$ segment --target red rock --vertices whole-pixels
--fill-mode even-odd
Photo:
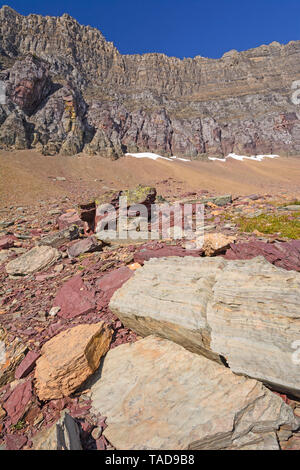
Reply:
[[[134,254],[134,262],[138,263],[142,265],[144,264],[144,262],[149,260],[152,258],[159,258],[163,257],[176,256],[180,257],[189,256],[197,257],[201,255],[202,250],[187,250],[181,247],[177,246],[166,246],[157,248],[149,249],[143,249],[138,252]]]
[[[8,236],[1,237],[0,240],[0,250],[7,249],[14,247],[15,241],[17,241],[17,238],[12,235],[6,235]]]
[[[7,400],[3,405],[3,408],[6,410],[7,414],[11,421],[13,425],[17,423],[24,415],[33,397],[32,390],[32,381],[27,381],[16,386],[16,387],[11,394]]]
[[[21,363],[17,368],[15,372],[15,378],[17,379],[21,379],[25,377],[34,369],[36,361],[40,356],[40,353],[33,351],[29,351],[28,353]]]
[[[252,241],[234,244],[230,244],[230,248],[226,253],[225,258],[230,260],[245,259],[251,259],[257,256],[264,256],[270,263],[287,270],[291,270],[300,271],[300,240],[294,240],[287,242],[268,243],[254,240]]]
[[[27,437],[23,435],[14,435],[10,434],[5,436],[5,442],[6,450],[20,450],[27,442]]]
[[[117,269],[103,276],[97,283],[97,288],[101,290],[105,295],[106,300],[110,300],[114,292],[122,286],[125,282],[131,278],[134,273],[128,267],[124,266]]]
[[[60,307],[60,311],[58,312],[58,316],[66,319],[86,314],[92,311],[95,307],[95,291],[87,289],[80,275],[76,275],[65,283],[58,292],[55,298],[53,303],[53,307]]]
[[[69,258],[75,258],[79,256],[80,254],[89,253],[101,250],[102,246],[102,244],[99,240],[99,243],[96,238],[92,236],[92,237],[87,238],[79,241],[72,245],[68,248],[68,254]]]
[[[58,217],[56,221],[58,225],[60,230],[66,229],[72,225],[74,225],[83,226],[83,222],[80,218],[78,214],[75,210],[73,210],[65,213]]]

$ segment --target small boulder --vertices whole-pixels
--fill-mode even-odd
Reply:
[[[44,237],[39,241],[39,245],[51,246],[57,248],[61,247],[63,245],[68,242],[75,240],[79,238],[79,231],[78,226],[74,225],[70,226],[65,229],[50,233]]]
[[[209,256],[218,255],[225,252],[236,239],[236,237],[230,236],[226,236],[221,233],[207,233],[204,237],[203,249],[206,256]]]
[[[99,366],[101,358],[108,351],[112,336],[112,330],[103,322],[95,324],[83,324],[64,331],[59,334],[43,345],[41,352],[41,356],[37,361],[35,372],[35,383],[37,394],[40,400],[48,400],[61,398],[69,396],[84,383],[86,379],[94,373]]]
[[[83,225],[83,221],[80,218],[76,210],[70,210],[57,218],[57,223],[59,227],[60,230],[64,230],[72,225],[76,225],[80,227],[84,226]]]
[[[100,251],[102,248],[102,242],[97,240],[94,236],[87,238],[79,241],[75,243],[68,248],[68,254],[69,258],[75,258],[82,254],[87,253],[91,253],[96,251]]]
[[[17,258],[13,260],[6,265],[6,271],[9,275],[18,276],[22,276],[35,273],[39,271],[48,269],[50,267],[60,258],[60,254],[58,250],[54,248],[46,246],[36,246],[29,251]]]
[[[95,291],[91,289],[87,289],[80,275],[78,275],[65,282],[61,288],[58,292],[55,298],[53,303],[53,307],[60,307],[60,310],[58,312],[58,316],[66,319],[86,314],[92,311],[95,307]]]
[[[8,236],[1,237],[0,240],[0,250],[9,249],[14,247],[15,241],[17,241],[17,238],[11,235],[6,235]]]

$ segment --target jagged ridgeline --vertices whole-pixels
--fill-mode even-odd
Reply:
[[[98,29],[81,25],[67,14],[59,18],[36,15],[22,16],[9,7],[5,6],[0,9],[0,79],[6,83],[7,93],[6,104],[0,105],[0,148],[7,149],[35,148],[46,155],[62,154],[73,155],[82,151],[91,155],[99,155],[115,159],[127,152],[149,151],[161,154],[205,158],[209,155],[222,156],[232,152],[245,155],[279,153],[283,155],[300,155],[300,107],[292,102],[292,83],[300,78],[300,41],[292,41],[285,46],[276,42],[243,52],[231,51],[218,60],[199,56],[182,60],[162,54],[121,55],[111,42],[107,42]]]

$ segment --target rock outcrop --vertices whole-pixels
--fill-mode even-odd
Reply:
[[[67,14],[57,18],[37,15],[22,16],[5,5],[0,11],[0,25],[1,45],[0,53],[1,77],[8,85],[8,103],[0,108],[0,144],[7,148],[19,148],[36,147],[48,156],[59,152],[68,156],[81,151],[115,159],[127,152],[150,151],[167,155],[171,154],[199,158],[209,155],[276,153],[285,154],[299,154],[300,113],[292,101],[292,83],[300,77],[300,41],[292,41],[283,46],[276,42],[243,52],[230,51],[218,59],[210,59],[199,56],[182,60],[162,54],[121,55],[111,42],[107,42],[98,29],[81,25]],[[16,136],[11,132],[17,126]]]
[[[92,401],[93,409],[107,416],[107,427],[104,432],[105,437],[119,450],[167,450],[208,449],[212,450],[231,449],[279,449],[276,432],[282,425],[287,429],[294,429],[299,426],[291,408],[259,382],[234,374],[229,370],[205,358],[187,351],[179,345],[154,336],[150,336],[133,344],[123,345],[110,351],[104,360],[100,378],[92,387]]]
[[[300,277],[298,273],[277,268],[260,257],[245,261],[228,261],[219,257],[213,258],[171,257],[163,259],[152,259],[145,263],[144,267],[135,271],[134,276],[113,295],[110,304],[111,309],[125,325],[143,336],[155,334],[180,344],[190,351],[202,354],[221,363],[225,360],[232,371],[258,379],[276,388],[300,396],[299,365],[294,356],[297,352],[294,348],[295,341],[299,340],[300,312],[299,307]]]

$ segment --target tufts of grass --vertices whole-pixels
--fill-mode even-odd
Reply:
[[[24,421],[23,420],[19,420],[15,425],[11,425],[11,430],[14,431],[21,430],[26,427],[26,425]]]
[[[236,219],[236,223],[240,226],[241,231],[246,232],[252,232],[256,230],[262,233],[269,234],[273,234],[277,233],[283,237],[294,239],[300,239],[300,221],[299,219],[300,213],[296,212],[292,218],[290,215],[262,214],[256,217],[250,218],[243,216]]]

